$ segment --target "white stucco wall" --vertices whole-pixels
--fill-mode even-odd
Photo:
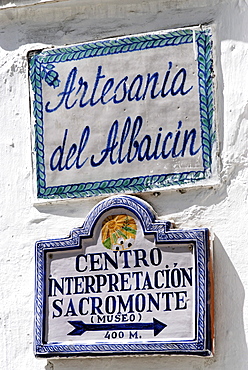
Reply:
[[[46,369],[63,370],[96,369],[121,370],[133,368],[138,370],[185,369],[243,370],[248,369],[248,353],[247,349],[248,333],[248,227],[248,74],[247,70],[248,56],[248,2],[244,0],[138,0],[67,0],[59,1],[36,2],[32,1],[0,2],[0,123],[1,127],[0,146],[0,191],[1,237],[0,270],[1,274],[0,303],[0,368],[11,370]],[[65,237],[74,228],[82,225],[84,218],[99,199],[89,199],[38,204],[34,202],[31,155],[29,95],[27,51],[45,46],[70,44],[112,36],[125,35],[200,24],[210,22],[214,25],[215,39],[217,107],[216,119],[218,132],[220,183],[214,188],[195,188],[182,193],[174,190],[167,191],[158,196],[151,194],[140,194],[141,198],[149,202],[162,219],[174,220],[177,228],[202,227],[210,228],[214,236],[215,314],[215,327],[216,333],[214,358],[199,358],[176,356],[121,357],[94,359],[63,359],[57,360],[35,359],[33,352],[34,258],[34,245],[36,240]]]

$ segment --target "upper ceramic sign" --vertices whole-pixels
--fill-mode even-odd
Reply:
[[[30,60],[30,77],[33,91],[35,127],[37,194],[38,198],[61,198],[84,197],[113,193],[151,191],[171,186],[181,186],[194,183],[211,177],[212,147],[214,141],[213,120],[213,102],[211,36],[210,29],[192,28],[105,40],[55,49],[49,49],[33,55]]]
[[[69,238],[36,242],[36,287],[35,310],[35,352],[37,356],[52,356],[154,353],[211,355],[212,345],[211,340],[209,270],[210,265],[207,229],[176,230],[170,228],[170,222],[156,220],[153,211],[143,202],[137,198],[125,195],[119,195],[107,199],[97,204],[90,213],[81,228],[73,230]]]

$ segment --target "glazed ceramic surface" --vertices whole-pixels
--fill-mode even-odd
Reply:
[[[127,196],[115,196],[98,203],[89,214],[82,228],[73,230],[69,238],[36,242],[36,288],[35,351],[38,356],[60,355],[150,353],[167,353],[207,355],[211,353],[209,318],[209,307],[207,302],[208,288],[208,229],[178,230],[170,229],[170,223],[165,221],[157,221],[151,208],[137,198]]]
[[[38,198],[62,198],[85,197],[112,193],[149,191],[174,186],[182,186],[197,183],[201,180],[207,181],[212,175],[212,148],[215,138],[213,123],[212,44],[210,28],[187,28],[183,29],[109,39],[55,49],[48,49],[33,55],[30,60],[30,79],[33,90],[32,94],[35,130],[37,189]]]

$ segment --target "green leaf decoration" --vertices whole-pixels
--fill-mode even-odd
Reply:
[[[37,185],[38,197],[45,198],[63,198],[86,197],[124,192],[140,192],[175,185],[190,183],[206,178],[210,175],[212,158],[212,146],[216,139],[216,135],[213,129],[213,108],[212,57],[211,49],[212,45],[211,34],[209,30],[195,30],[195,36],[198,52],[198,69],[200,115],[202,135],[202,151],[203,171],[193,171],[176,174],[164,174],[152,176],[105,180],[100,182],[75,184],[62,186],[46,187],[46,179],[43,136],[44,135],[43,120],[42,81],[55,90],[60,86],[59,74],[56,70],[56,63],[63,63],[67,61],[73,61],[100,56],[133,52],[140,50],[175,46],[193,42],[193,32],[190,28],[163,34],[154,34],[126,37],[118,39],[113,39],[61,48],[48,50],[33,56],[30,61],[30,80],[34,96],[33,110],[35,119],[35,133],[37,164]]]

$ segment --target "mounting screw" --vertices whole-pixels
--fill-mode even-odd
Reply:
[[[162,194],[159,192],[155,192],[152,194],[156,197],[157,197]]]

